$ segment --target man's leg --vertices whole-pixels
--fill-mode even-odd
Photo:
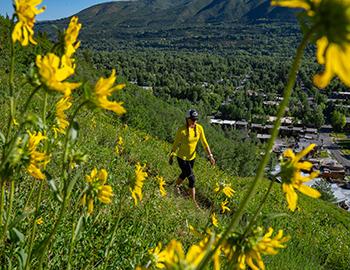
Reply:
[[[185,180],[179,177],[178,178],[176,181],[175,186],[175,192],[178,194],[180,194],[180,187],[182,183],[182,182]]]
[[[187,163],[183,160],[178,157],[177,158],[178,164],[181,170],[181,173],[176,181],[175,186],[175,190],[179,195],[180,193],[180,187],[183,182],[186,178],[188,174],[188,167],[189,167]]]
[[[192,199],[194,203],[197,208],[200,208],[196,200],[195,195],[196,194],[195,191],[195,187],[191,188],[190,187],[190,191]]]

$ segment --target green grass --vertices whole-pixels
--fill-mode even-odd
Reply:
[[[328,158],[329,157],[329,153],[325,150],[323,150],[319,152],[319,157],[322,158]]]
[[[350,149],[350,139],[345,139],[343,140],[338,140],[337,143],[341,148],[346,149]]]
[[[174,195],[172,184],[180,171],[176,165],[171,166],[167,163],[170,144],[139,130],[126,126],[112,115],[96,115],[88,110],[84,110],[77,119],[80,125],[78,148],[89,154],[88,162],[76,168],[74,173],[79,176],[71,203],[59,228],[45,264],[46,269],[60,269],[66,266],[72,226],[79,219],[79,211],[73,211],[76,206],[79,210],[79,195],[84,187],[84,175],[88,174],[94,167],[107,169],[109,173],[108,183],[112,185],[115,196],[111,205],[96,204],[94,214],[85,220],[83,231],[77,240],[73,254],[72,269],[103,269],[107,265],[109,269],[132,269],[139,265],[146,265],[149,259],[148,249],[156,246],[158,242],[167,243],[173,238],[182,242],[186,248],[200,239],[190,233],[188,226],[192,225],[198,228],[204,228],[209,220],[210,209],[206,208],[206,201],[215,202],[213,191],[216,181],[225,181],[231,183],[236,192],[230,206],[234,212],[253,178],[239,178],[228,171],[223,171],[216,167],[211,167],[205,159],[200,157],[196,161],[195,169],[197,191],[202,210],[198,210],[188,198]],[[259,223],[266,228],[272,226],[276,231],[282,229],[292,237],[286,249],[282,249],[277,256],[263,257],[268,269],[349,269],[350,251],[349,246],[350,240],[349,231],[350,217],[348,213],[328,203],[299,195],[300,210],[292,213],[287,210],[287,205],[279,184],[275,184],[273,191],[259,217]],[[50,189],[46,186],[39,214],[44,220],[35,239],[35,244],[39,243],[50,230],[56,217],[59,204],[55,199]],[[138,206],[134,205],[129,189],[129,185],[134,177],[134,167],[137,162],[145,164],[149,175],[144,186],[144,199]],[[34,185],[36,190],[39,184],[24,174],[20,173],[21,181],[17,182],[15,206],[15,216],[23,214],[23,206],[28,197],[28,190]],[[238,230],[243,230],[247,220],[260,201],[269,183],[265,179],[259,186],[256,195],[250,203]],[[24,247],[24,243],[9,242],[5,252],[16,266],[15,251]],[[167,183],[168,196],[164,198],[160,196],[156,180],[157,175],[163,176]],[[116,222],[118,221],[114,244],[111,249],[109,258],[106,262],[103,255]],[[29,215],[23,222],[16,224],[16,229],[24,234],[25,239],[28,238],[28,228],[33,216]],[[124,151],[117,157],[114,152],[114,143],[116,136],[122,136],[124,143]],[[216,208],[221,226],[225,227],[233,214],[220,214]],[[52,175],[59,175],[59,169],[53,160],[49,170]],[[34,198],[29,203],[27,210],[34,208]],[[58,178],[54,178],[58,186],[62,185]]]
[[[170,149],[170,145],[131,128],[123,128],[121,124],[116,123],[108,124],[100,120],[92,138],[90,134],[94,131],[88,127],[82,134],[82,141],[89,141],[86,150],[92,153],[92,158],[86,167],[101,166],[107,167],[111,174],[110,178],[116,195],[112,206],[103,206],[100,212],[95,214],[89,223],[76,247],[74,255],[75,267],[79,267],[82,261],[88,268],[98,267],[102,260],[101,255],[104,249],[114,221],[120,213],[121,217],[117,232],[115,244],[111,251],[111,259],[108,263],[110,269],[130,269],[139,264],[146,264],[148,259],[147,249],[156,245],[159,240],[166,244],[173,238],[180,240],[187,246],[197,240],[188,230],[188,223],[197,227],[204,227],[209,218],[209,209],[197,210],[189,199],[175,196],[170,185],[174,180],[179,172],[176,166],[171,167],[167,163],[167,155]],[[280,187],[276,184],[270,197],[259,218],[260,222],[266,227],[273,226],[274,230],[282,229],[293,238],[286,249],[281,250],[280,254],[266,259],[268,269],[349,269],[350,250],[349,248],[350,238],[348,233],[350,218],[348,213],[322,201],[300,195],[300,211],[291,214],[286,208],[286,203]],[[197,191],[201,196],[209,199],[213,199],[213,189],[215,182],[224,179],[231,182],[236,191],[233,207],[238,204],[251,180],[250,178],[238,178],[212,167],[203,159],[199,158],[196,163],[195,172],[197,179]],[[134,164],[139,161],[146,164],[150,176],[145,184],[144,199],[140,205],[135,208],[128,190],[128,183],[132,177]],[[69,239],[69,221],[68,217],[60,227],[60,236],[52,249],[62,254],[62,258],[57,258],[48,262],[49,268],[60,268],[64,264],[65,252],[60,249]],[[116,133],[124,138],[125,144],[125,153],[121,156],[114,159],[112,143]],[[164,176],[168,184],[168,195],[165,199],[159,196],[155,179],[156,175]],[[260,186],[256,195],[250,204],[246,219],[260,200],[269,183],[265,180]],[[230,215],[219,215],[220,221],[224,226],[230,219]],[[121,212],[118,211],[118,205],[122,201]]]
[[[350,149],[345,149],[341,150],[341,153],[344,155],[350,155]]]
[[[168,166],[168,156],[171,145],[165,141],[173,137],[178,122],[169,123],[168,119],[179,118],[179,107],[167,107],[154,97],[146,99],[136,90],[124,100],[132,117],[128,119],[128,115],[120,119],[111,114],[98,114],[87,108],[82,111],[76,119],[79,124],[79,136],[73,149],[78,149],[89,156],[86,162],[72,169],[70,179],[77,178],[77,183],[73,190],[72,197],[44,260],[44,269],[59,269],[66,268],[71,237],[82,210],[80,196],[85,187],[85,175],[89,174],[93,168],[106,168],[109,174],[108,182],[113,188],[114,196],[111,205],[104,205],[97,202],[93,214],[88,217],[84,216],[82,229],[76,240],[72,260],[72,269],[133,269],[138,265],[146,265],[149,260],[148,250],[161,242],[165,245],[172,239],[180,240],[186,249],[200,239],[191,233],[188,227],[192,225],[198,229],[204,229],[210,220],[210,210],[208,204],[213,203],[222,228],[228,224],[252,181],[252,177],[237,177],[238,171],[242,176],[245,170],[250,171],[254,169],[253,156],[246,154],[255,152],[243,139],[240,146],[229,147],[229,140],[208,127],[207,137],[209,142],[215,137],[217,146],[214,150],[224,148],[227,159],[221,168],[211,166],[201,154],[196,160],[195,169],[197,194],[201,210],[197,209],[189,198],[173,194],[173,184],[180,171],[176,165]],[[272,227],[277,231],[282,228],[291,238],[285,249],[281,249],[278,255],[263,258],[268,269],[343,269],[349,269],[350,253],[350,214],[327,202],[310,198],[300,194],[299,199],[299,210],[293,213],[288,211],[286,201],[279,184],[275,184],[265,205],[258,217],[258,224],[266,228]],[[21,259],[28,248],[31,224],[40,216],[43,220],[43,224],[39,225],[34,240],[35,251],[51,230],[58,215],[61,204],[48,184],[44,182],[43,199],[38,210],[38,216],[34,215],[36,200],[40,183],[27,175],[26,168],[23,166],[16,169],[12,177],[15,181],[14,202],[10,225],[11,233],[0,246],[0,269],[21,269]],[[218,201],[213,192],[216,182],[230,182],[236,193],[230,203],[231,212],[224,214],[219,213]],[[142,202],[135,206],[129,188],[134,178],[135,165],[139,162],[145,164],[148,175],[144,185]],[[62,143],[54,148],[47,170],[60,191],[64,185],[60,177],[61,173]],[[238,230],[243,231],[247,222],[258,205],[268,187],[269,182],[265,179],[259,185],[256,194],[249,203],[248,208],[239,225]],[[0,130],[5,132],[8,114],[6,88],[1,84],[0,101]],[[94,82],[97,77],[94,69],[77,60],[79,77]],[[23,101],[29,94],[29,85],[16,89],[16,105]],[[165,198],[160,196],[156,176],[164,177],[168,194]],[[43,91],[35,97],[31,110],[39,114],[42,107]],[[121,154],[115,155],[114,142],[117,136],[122,136],[124,143],[124,148]],[[105,258],[104,254],[112,236],[115,227],[114,243],[110,250],[109,260]],[[29,61],[27,54],[22,54],[23,65],[15,72],[24,72]],[[157,118],[160,104],[164,114],[162,119]],[[154,102],[152,112],[142,100],[146,103],[150,101]],[[32,262],[32,269],[38,269],[38,260]],[[154,122],[147,122],[147,116],[152,113]],[[22,85],[22,79],[16,79],[16,86]],[[6,201],[9,195],[9,186],[6,185]],[[7,78],[4,71],[0,71],[1,78]],[[128,128],[122,120],[132,124]],[[160,129],[164,136],[156,136]],[[38,128],[35,124],[25,128]],[[33,190],[33,196],[29,197],[29,190]],[[34,253],[35,258],[40,254]],[[52,101],[48,106],[52,108]],[[17,119],[23,116],[18,114]]]
[[[344,133],[343,133],[339,132],[341,133],[332,133],[329,135],[335,138],[340,140],[345,139],[349,138],[348,137],[348,135]]]

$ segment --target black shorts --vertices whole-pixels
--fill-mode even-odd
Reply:
[[[185,180],[187,177],[189,181],[189,188],[194,188],[195,184],[195,177],[193,173],[193,170],[195,159],[189,161],[185,160],[180,159],[182,158],[177,157],[177,159],[179,166],[181,170],[181,173],[179,177],[180,179]]]

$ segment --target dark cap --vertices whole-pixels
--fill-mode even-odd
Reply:
[[[196,110],[192,109],[191,109],[187,111],[186,116],[187,119],[198,120],[198,112]]]

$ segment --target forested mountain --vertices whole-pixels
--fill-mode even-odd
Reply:
[[[131,27],[136,26],[158,26],[200,23],[227,23],[235,21],[250,20],[254,20],[263,18],[288,20],[292,19],[291,13],[287,12],[283,9],[270,7],[270,1],[264,0],[191,0],[162,1],[158,0],[153,1],[149,0],[140,0],[138,1],[114,2],[97,5],[83,11],[78,14],[82,19],[96,25],[106,21],[115,26],[120,26],[122,25]]]
[[[279,8],[271,7],[269,0],[176,0],[172,1],[168,0],[138,0],[134,1],[121,1],[105,3],[93,6],[82,11],[77,14],[86,27],[91,31],[95,31],[101,29],[105,31],[111,31],[117,27],[134,27],[155,28],[159,29],[164,27],[189,26],[207,23],[227,23],[247,21],[255,21],[261,19],[288,21],[294,20],[292,12]],[[56,24],[65,23],[67,19],[63,19],[55,22]]]

